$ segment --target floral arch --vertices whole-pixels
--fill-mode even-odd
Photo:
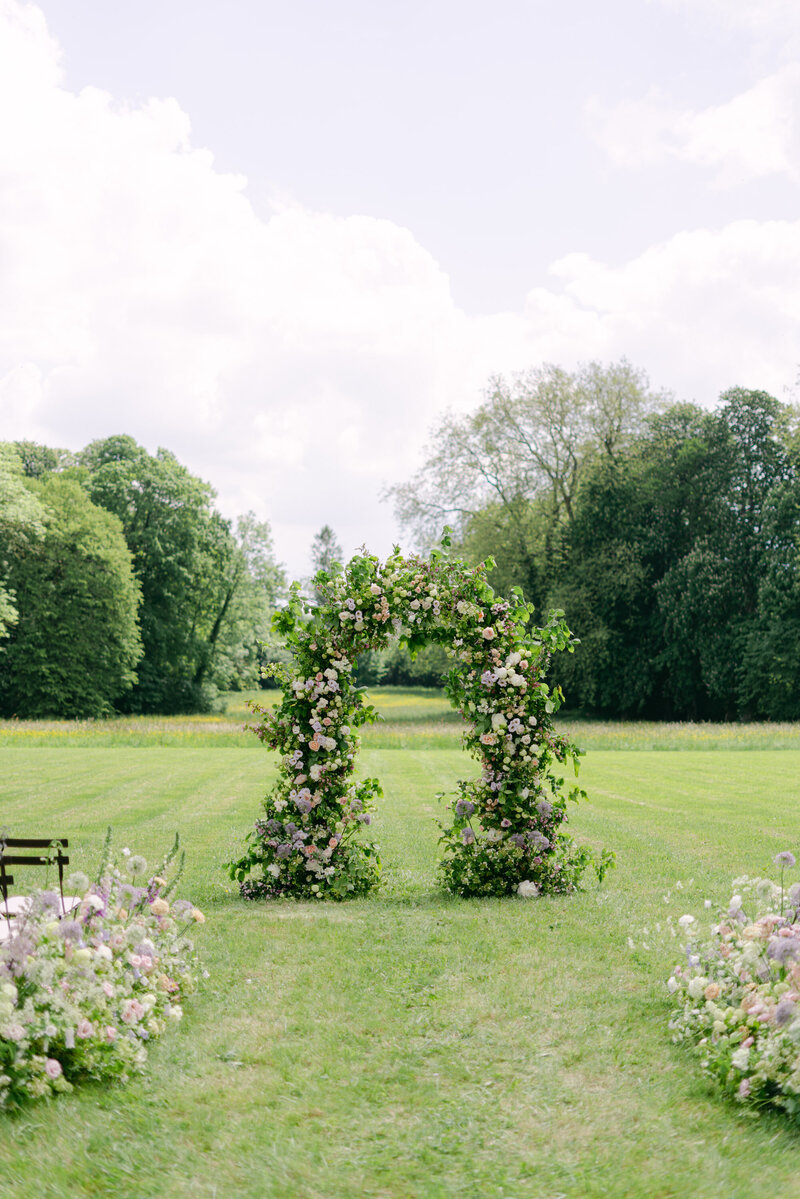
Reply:
[[[587,847],[577,847],[562,829],[567,801],[586,796],[577,786],[565,793],[559,771],[571,759],[577,773],[579,750],[554,731],[552,717],[562,697],[544,681],[552,654],[575,646],[561,612],[554,612],[544,627],[531,626],[532,608],[516,588],[509,600],[496,597],[485,579],[492,562],[473,567],[447,557],[448,538],[429,558],[403,557],[397,547],[385,563],[367,554],[355,557],[341,573],[318,573],[314,584],[323,601],[316,608],[305,604],[295,583],[288,606],[276,615],[274,624],[294,653],[293,668],[279,671],[284,697],[272,711],[254,705],[258,721],[251,727],[265,744],[282,753],[279,775],[248,838],[246,853],[228,867],[246,897],[288,896],[342,899],[367,892],[380,882],[380,862],[375,845],[363,834],[381,785],[376,779],[355,780],[360,726],[378,718],[352,677],[356,655],[383,647],[397,635],[414,651],[431,642],[442,644],[455,662],[447,683],[448,696],[465,718],[464,744],[481,763],[480,777],[458,782],[447,825],[442,824],[440,878],[446,889],[463,896],[572,892],[591,862],[601,878],[613,857],[606,850],[598,860]]]

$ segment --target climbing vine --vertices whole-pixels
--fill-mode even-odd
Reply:
[[[441,830],[440,880],[447,889],[461,896],[571,892],[591,863],[601,878],[614,856],[607,851],[598,859],[587,847],[578,847],[562,828],[569,802],[586,796],[577,785],[565,790],[562,768],[571,763],[576,775],[580,750],[554,731],[552,718],[562,699],[559,688],[550,689],[544,677],[553,653],[572,650],[575,644],[561,612],[553,612],[543,628],[532,625],[533,610],[517,588],[507,600],[495,596],[487,581],[488,562],[473,568],[447,556],[448,538],[429,558],[404,557],[397,548],[384,564],[372,555],[356,555],[341,573],[318,572],[314,587],[323,600],[314,608],[304,602],[295,584],[287,607],[275,616],[275,627],[295,654],[292,668],[278,671],[284,697],[273,710],[255,706],[256,720],[251,727],[265,745],[282,753],[278,780],[266,798],[264,812],[248,835],[246,853],[228,866],[246,897],[292,896],[342,899],[367,892],[380,882],[378,849],[365,832],[381,789],[377,778],[355,779],[360,727],[378,717],[352,676],[357,654],[385,647],[392,637],[400,637],[413,651],[432,641],[443,645],[454,663],[447,680],[447,695],[465,718],[465,746],[482,763],[479,777],[459,782]]]

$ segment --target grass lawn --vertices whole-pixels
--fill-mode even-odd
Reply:
[[[189,856],[185,892],[209,918],[199,939],[211,976],[189,1004],[181,1027],[153,1048],[147,1073],[124,1089],[92,1088],[0,1121],[0,1190],[21,1199],[61,1199],[65,1196],[349,1199],[353,1197],[555,1199],[704,1197],[746,1199],[797,1193],[799,1133],[777,1114],[754,1119],[707,1088],[691,1055],[668,1041],[665,978],[671,958],[629,951],[626,938],[670,911],[662,897],[678,878],[688,886],[678,901],[698,908],[705,896],[726,901],[734,874],[768,872],[775,852],[798,847],[798,750],[594,749],[580,774],[593,802],[573,811],[571,826],[578,837],[616,848],[620,863],[601,890],[553,900],[455,901],[434,889],[436,792],[449,789],[469,765],[454,743],[433,749],[409,735],[408,750],[365,741],[362,769],[381,778],[387,793],[373,828],[382,847],[387,886],[374,897],[344,905],[244,904],[225,877],[220,863],[238,850],[271,774],[271,756],[224,746],[177,749],[104,743],[105,726],[94,747],[26,748],[22,740],[0,746],[0,821],[8,830],[68,834],[75,865],[92,865],[109,821],[118,840],[153,859],[179,828]],[[447,714],[418,710],[417,722],[437,725]]]

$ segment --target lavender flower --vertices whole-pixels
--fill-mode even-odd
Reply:
[[[784,998],[778,1004],[775,1010],[775,1021],[777,1026],[781,1027],[790,1022],[795,1014],[795,1003],[793,1000]]]
[[[795,866],[796,862],[795,856],[788,850],[777,854],[774,859],[774,863],[782,869],[786,868],[791,868]]]
[[[455,812],[457,816],[469,817],[473,815],[476,810],[476,805],[472,802],[462,798],[457,801],[455,807]]]
[[[82,928],[78,921],[74,920],[66,919],[61,921],[58,927],[58,934],[63,940],[77,942],[82,939]]]
[[[800,939],[792,937],[780,937],[771,939],[767,949],[767,956],[776,962],[783,963],[788,959],[797,960],[800,953]]]
[[[61,898],[58,892],[49,890],[40,893],[35,900],[34,909],[44,914],[61,915]]]

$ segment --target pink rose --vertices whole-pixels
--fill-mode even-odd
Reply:
[[[140,1003],[134,999],[128,999],[122,1006],[121,1017],[124,1022],[131,1025],[137,1022],[144,1013],[144,1009]]]
[[[62,1068],[59,1062],[55,1059],[48,1058],[45,1062],[44,1070],[46,1075],[49,1079],[54,1080],[62,1075]]]
[[[92,1036],[94,1032],[93,1024],[88,1020],[84,1018],[79,1021],[76,1028],[76,1036],[81,1039],[86,1039]]]
[[[490,640],[494,639],[495,635],[495,630],[490,626],[483,629],[483,636],[485,640]]]

